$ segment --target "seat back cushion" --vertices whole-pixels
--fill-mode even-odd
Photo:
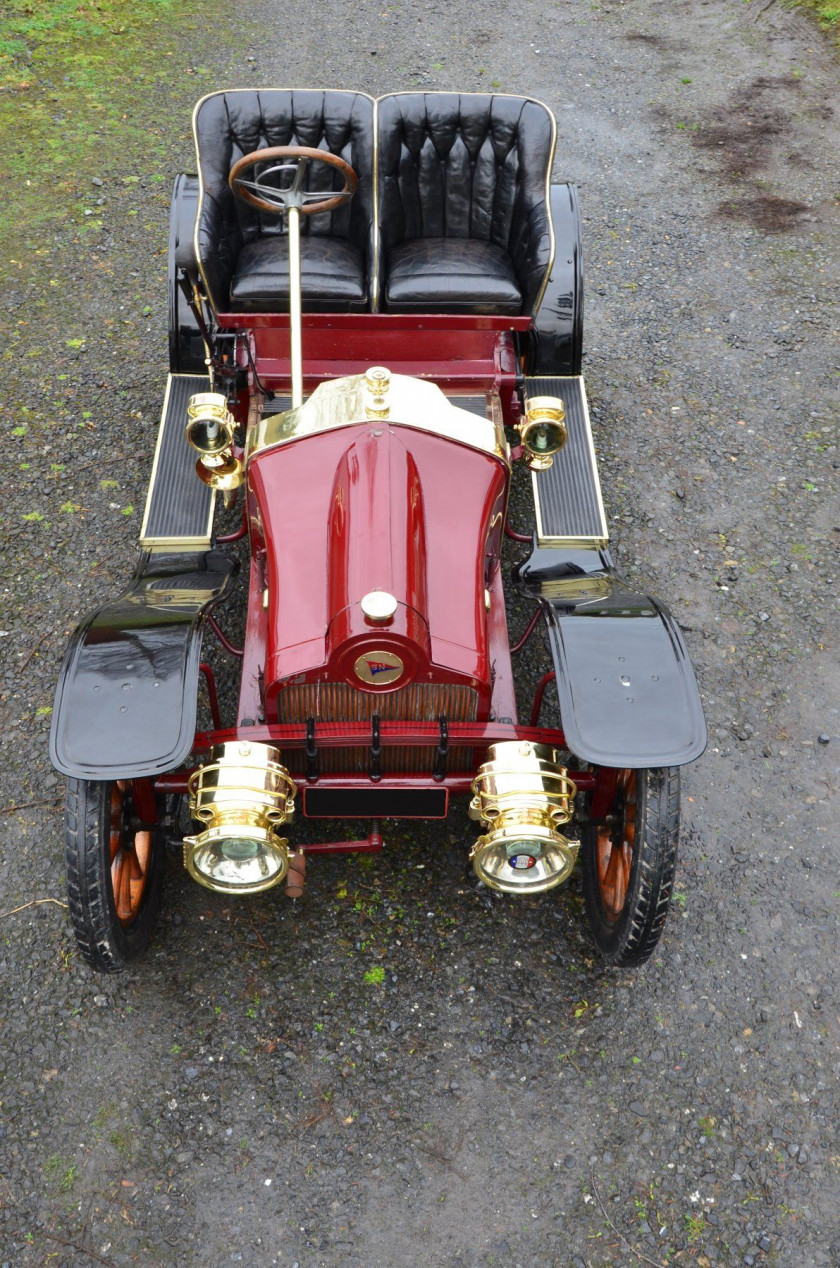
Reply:
[[[353,199],[330,212],[301,217],[302,233],[349,240],[362,254],[368,269],[372,268],[374,101],[363,93],[339,90],[247,90],[218,92],[205,97],[196,108],[193,121],[201,188],[196,237],[199,267],[213,307],[222,311],[227,308],[235,263],[243,246],[285,232],[284,217],[260,212],[232,195],[227,181],[232,167],[241,156],[262,148],[297,145],[325,149],[345,159],[356,171],[359,186]],[[330,191],[341,188],[341,174],[324,164],[310,163],[305,182],[306,189]]]
[[[523,297],[523,311],[531,312],[541,297],[553,253],[548,194],[555,139],[554,117],[544,105],[530,98],[488,94],[400,93],[378,99],[377,116],[379,223],[382,247],[387,259],[392,248],[405,241],[422,238],[472,238],[489,242],[509,252]]]

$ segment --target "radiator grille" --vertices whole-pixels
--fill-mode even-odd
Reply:
[[[310,718],[320,721],[368,721],[376,712],[382,721],[411,721],[434,722],[443,714],[450,721],[473,721],[477,718],[478,694],[471,688],[450,684],[412,684],[394,692],[377,694],[357,690],[343,683],[322,683],[293,684],[280,690],[277,699],[277,717],[279,723],[303,723]],[[434,769],[434,747],[414,748],[402,746],[383,749],[381,766],[384,773],[426,772]],[[358,746],[346,749],[322,750],[320,757],[321,769],[326,773],[364,773],[368,770],[368,749]],[[453,747],[450,751],[448,765],[451,770],[472,768],[471,750]],[[292,771],[302,769],[304,759],[301,753],[284,754]]]

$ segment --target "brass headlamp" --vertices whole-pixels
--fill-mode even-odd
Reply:
[[[187,441],[200,455],[196,467],[196,473],[203,482],[225,493],[235,489],[243,482],[243,463],[233,455],[232,448],[236,423],[227,406],[226,398],[220,393],[204,392],[191,395],[187,409],[188,419],[185,432]]]
[[[247,741],[235,741],[213,746],[210,761],[192,773],[188,782],[190,816],[206,825],[204,831],[184,838],[184,864],[192,877],[210,889],[223,893],[248,894],[262,891],[284,880],[289,866],[288,841],[275,830],[292,816],[296,787],[273,746]]]
[[[580,842],[567,839],[557,829],[571,818],[576,787],[559,761],[557,751],[550,746],[517,741],[507,741],[491,745],[488,750],[488,760],[481,766],[472,786],[473,796],[469,809],[470,817],[485,824],[490,830],[477,840],[470,855],[475,873],[484,884],[499,891],[518,894],[543,892],[565,880],[573,870]]]
[[[528,399],[525,417],[518,425],[523,447],[528,455],[528,465],[532,470],[546,470],[552,465],[553,457],[566,443],[567,435],[564,403],[560,397],[543,396]]]

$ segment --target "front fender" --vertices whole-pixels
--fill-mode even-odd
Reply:
[[[143,553],[129,588],[116,600],[95,611],[79,625],[70,640],[60,672],[52,718],[49,755],[54,767],[67,776],[95,780],[149,777],[171,770],[183,763],[191,752],[195,731],[203,613],[227,590],[235,564],[219,551],[175,555]]]
[[[545,618],[555,671],[562,726],[569,748],[578,758],[599,766],[642,769],[685,765],[700,756],[706,747],[707,735],[700,697],[688,653],[676,622],[656,599],[630,590],[613,570],[605,551],[536,550],[516,571],[518,586],[540,602]]]

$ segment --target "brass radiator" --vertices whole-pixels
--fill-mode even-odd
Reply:
[[[476,721],[479,694],[471,688],[460,685],[427,683],[409,685],[392,692],[375,693],[358,691],[345,683],[318,683],[291,684],[281,689],[277,697],[277,719],[279,723],[304,723],[312,717],[317,722],[348,722],[369,721],[375,713],[383,721],[405,721],[436,722],[443,714],[449,722]],[[383,773],[431,772],[434,766],[435,750],[433,745],[423,748],[400,746],[383,748],[381,766]],[[369,759],[368,747],[354,746],[346,749],[326,749],[321,752],[321,770],[325,773],[363,774],[367,772]],[[450,770],[470,769],[472,765],[470,750],[463,748],[450,749],[448,764]],[[291,771],[302,771],[304,759],[302,753],[285,753]]]

